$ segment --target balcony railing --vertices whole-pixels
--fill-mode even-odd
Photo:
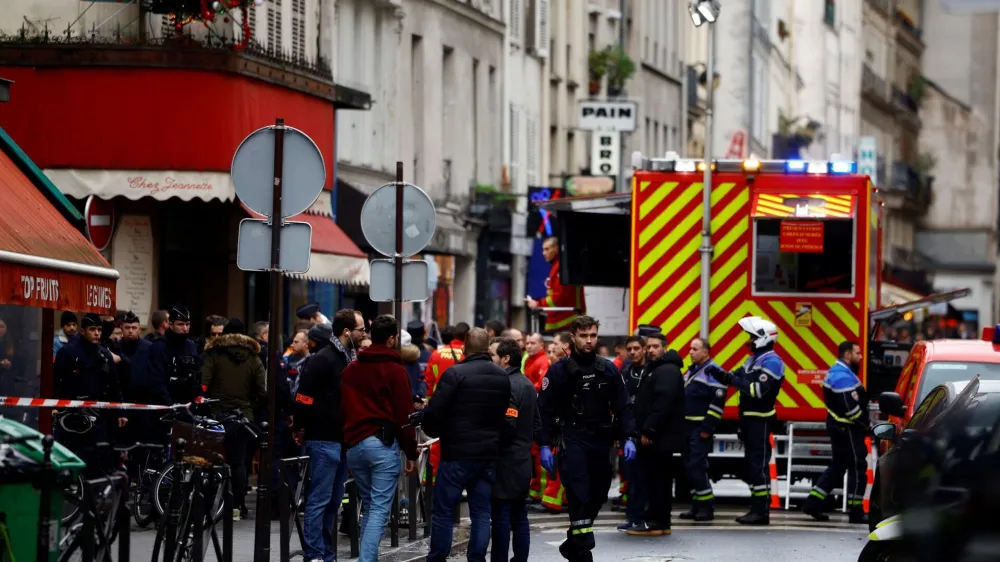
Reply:
[[[862,71],[862,86],[863,90],[872,93],[880,100],[885,101],[887,97],[887,82],[881,77],[865,62]]]
[[[891,189],[903,192],[906,197],[910,199],[921,207],[925,207],[930,204],[932,188],[932,179],[923,177],[918,171],[908,164],[904,162],[897,161],[893,165],[892,176],[890,186]]]
[[[919,104],[912,96],[895,86],[893,86],[893,100],[897,106],[914,114],[919,113]]]
[[[82,50],[87,48],[102,49],[119,53],[130,51],[135,53],[141,58],[154,59],[154,52],[170,52],[169,60],[175,60],[178,52],[202,57],[221,54],[240,55],[266,64],[295,72],[323,82],[333,83],[332,69],[329,61],[320,56],[312,59],[271,46],[265,46],[252,39],[242,46],[240,36],[231,37],[214,34],[198,36],[192,34],[142,37],[134,30],[121,28],[81,34],[69,29],[58,32],[47,25],[37,32],[23,27],[14,34],[0,33],[0,61],[9,63],[28,62],[24,50],[49,47],[59,49],[75,48]],[[95,61],[104,58],[87,56],[87,60]],[[135,59],[134,64],[141,64],[141,60]],[[120,58],[109,55],[109,59]]]
[[[890,15],[892,7],[890,0],[867,0],[872,7],[874,9],[886,15]]]

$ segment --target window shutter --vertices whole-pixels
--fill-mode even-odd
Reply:
[[[522,8],[523,0],[510,0],[510,11],[509,34],[511,42],[519,44],[521,42],[522,28]]]
[[[538,184],[538,172],[537,168],[538,164],[537,153],[537,117],[533,115],[527,118],[526,137],[526,178],[528,186],[533,186]]]
[[[535,52],[538,57],[544,59],[550,56],[548,52],[550,40],[549,24],[550,22],[550,0],[535,0]]]

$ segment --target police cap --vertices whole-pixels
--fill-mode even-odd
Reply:
[[[296,315],[301,319],[310,319],[321,310],[320,304],[315,303],[308,303],[299,307],[296,311]]]
[[[83,317],[80,325],[83,330],[90,327],[102,327],[103,322],[101,316],[95,313],[86,313]]]
[[[169,320],[171,323],[178,322],[191,322],[191,317],[189,309],[185,306],[181,304],[175,304],[169,311]]]
[[[139,317],[131,310],[126,313],[122,319],[122,323],[124,324],[141,323]]]

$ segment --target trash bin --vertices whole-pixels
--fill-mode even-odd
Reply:
[[[6,446],[0,444],[0,519],[6,527],[14,560],[32,562],[36,560],[36,550],[40,501],[40,491],[33,486],[32,476],[40,473],[44,464],[43,434],[12,420],[0,417],[0,440],[8,436],[15,438],[34,434],[38,439],[26,443]],[[50,549],[48,559],[52,562],[58,561],[61,516],[65,492],[62,488],[53,488],[51,493],[50,518],[50,532],[53,539],[49,541]],[[69,450],[54,442],[50,459],[54,469],[68,471],[74,479],[84,468],[84,463]],[[4,552],[0,559],[6,557]]]

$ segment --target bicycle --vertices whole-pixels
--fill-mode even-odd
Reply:
[[[203,431],[215,435],[215,439],[221,441],[225,433],[224,424],[231,421],[237,422],[241,429],[247,431],[254,440],[259,438],[261,430],[238,411],[222,412],[218,420],[205,416],[193,415],[194,431]],[[167,505],[171,487],[175,478],[174,474],[177,469],[177,462],[169,459],[159,472],[152,487],[153,491],[152,497],[157,516],[161,516],[164,512]],[[162,421],[172,423],[181,421],[167,414]],[[222,515],[222,508],[220,504],[219,512],[215,514],[216,521]],[[223,478],[221,467],[216,467],[218,477]],[[171,458],[168,451],[167,459]]]
[[[124,459],[120,458],[115,462],[109,462],[106,469],[101,465],[104,476],[93,479],[79,479],[83,498],[77,505],[74,517],[67,524],[67,528],[60,542],[59,562],[68,562],[80,559],[90,559],[100,562],[112,562],[111,548],[115,542],[122,524],[128,524],[129,481]],[[139,449],[155,450],[161,449],[163,445],[140,443],[122,447],[102,442],[91,447],[96,451],[108,451],[121,455]],[[89,555],[84,555],[84,549],[94,549]],[[93,535],[88,535],[88,529],[92,526]]]

